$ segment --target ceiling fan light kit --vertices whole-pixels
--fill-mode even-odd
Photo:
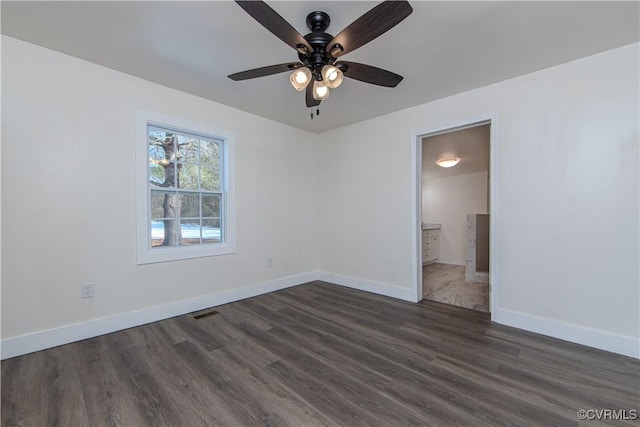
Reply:
[[[322,80],[315,80],[313,86],[313,99],[320,101],[327,99],[329,96],[329,89],[325,82]]]
[[[290,76],[290,80],[293,87],[298,91],[303,91],[312,79],[312,74],[310,70],[306,67],[302,67],[292,72]]]
[[[343,80],[343,72],[338,68],[333,65],[327,64],[322,69],[322,77],[328,88],[333,89],[339,87]]]
[[[339,57],[356,49],[380,36],[395,26],[414,11],[406,0],[388,0],[381,3],[354,21],[335,37],[325,32],[330,23],[330,16],[324,12],[318,11],[310,13],[306,19],[306,23],[311,32],[303,37],[283,18],[263,1],[245,0],[235,2],[268,30],[297,51],[299,62],[295,62],[262,67],[229,75],[228,77],[236,81],[266,76],[291,70],[290,81],[295,90],[302,92],[306,89],[306,107],[317,107],[321,101],[329,98],[329,90],[339,87],[345,76],[360,81],[384,87],[396,87],[404,77],[392,72],[369,65],[338,60]]]

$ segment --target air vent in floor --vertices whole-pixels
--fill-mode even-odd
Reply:
[[[213,310],[211,311],[210,311],[198,314],[193,316],[193,318],[197,320],[207,317],[212,316],[218,314],[218,312],[214,310]]]

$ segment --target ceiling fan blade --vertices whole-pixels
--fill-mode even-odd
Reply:
[[[405,0],[399,1],[387,0],[373,8],[349,25],[332,40],[327,46],[327,52],[331,53],[333,47],[338,43],[342,48],[342,52],[333,52],[332,56],[337,57],[352,51],[375,39],[395,26],[411,14],[413,10],[409,3]]]
[[[306,48],[308,53],[313,52],[313,49],[300,33],[297,32],[287,21],[264,2],[255,0],[249,1],[241,1],[237,0],[236,3],[246,11],[251,16],[268,30],[287,44],[297,50],[302,46]]]
[[[231,80],[237,81],[251,79],[294,70],[302,66],[302,64],[298,62],[292,63],[287,63],[268,66],[258,68],[244,71],[232,74],[228,76]]]
[[[403,80],[402,76],[386,70],[368,65],[353,62],[343,61],[334,64],[343,71],[344,76],[364,82],[376,85],[388,87],[395,87]]]
[[[319,100],[315,100],[313,97],[313,85],[311,81],[307,86],[306,89],[306,106],[309,107],[314,107],[320,105],[321,101]]]

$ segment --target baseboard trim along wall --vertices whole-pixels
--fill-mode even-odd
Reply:
[[[492,321],[506,325],[575,343],[635,358],[640,360],[640,339],[632,337],[619,335],[600,330],[585,327],[556,320],[504,309],[497,309],[492,314]]]
[[[613,334],[608,332],[559,321],[509,310],[499,309],[492,312],[492,321],[532,332],[583,345],[635,358],[640,360],[640,340],[636,338]],[[411,289],[398,287],[350,277],[322,272],[318,272],[318,279],[331,283],[395,298],[411,302],[416,302],[412,295]]]
[[[313,281],[317,279],[317,273],[313,272],[286,277],[241,288],[216,293],[163,305],[91,320],[85,322],[67,325],[1,340],[1,358],[4,359],[50,348],[117,331],[224,304],[248,298]]]
[[[30,353],[101,335],[232,302],[318,280],[415,303],[411,289],[325,272],[311,272],[282,278],[253,285],[168,304],[64,326],[1,340],[1,358],[4,359]],[[496,309],[492,314],[492,321],[505,325],[627,356],[640,359],[640,340],[633,337],[623,336],[560,321],[503,309]]]
[[[323,272],[318,272],[318,280],[320,280],[334,284],[377,294],[403,300],[411,302],[417,302],[412,296],[413,293],[411,288],[405,288],[351,277],[335,274]]]

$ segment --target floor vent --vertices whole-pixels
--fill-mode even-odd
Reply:
[[[218,312],[214,310],[213,310],[211,311],[210,311],[196,315],[193,316],[193,318],[197,320],[207,317],[212,316],[218,314]]]

